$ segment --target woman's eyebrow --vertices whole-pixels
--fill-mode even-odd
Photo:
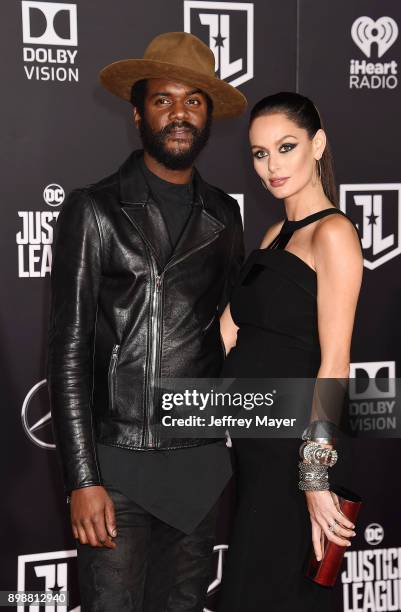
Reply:
[[[289,134],[288,134],[284,136],[283,137],[276,141],[276,145],[277,144],[287,138],[296,138],[296,136]]]
[[[284,136],[278,140],[277,140],[275,144],[277,144],[281,142],[287,138],[296,138],[296,136],[288,134]],[[251,149],[257,148],[260,149],[266,149],[266,147],[265,146],[253,145],[252,144]]]

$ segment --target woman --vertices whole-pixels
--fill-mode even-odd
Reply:
[[[351,221],[336,207],[336,194],[331,159],[318,111],[309,99],[294,93],[281,93],[264,98],[251,111],[249,134],[254,167],[264,186],[278,199],[283,201],[285,218],[268,229],[258,250],[252,252],[243,269],[229,305],[221,317],[221,331],[228,356],[222,373],[224,377],[255,378],[347,378],[349,374],[349,355],[355,311],[361,283],[363,263],[358,235]],[[339,512],[336,497],[323,487],[303,492],[299,490],[297,468],[300,441],[293,439],[233,439],[237,467],[238,499],[231,543],[224,573],[219,612],[326,612],[330,607],[332,592],[303,577],[312,541],[316,557],[322,558],[322,535],[342,546],[350,546],[354,526]]]

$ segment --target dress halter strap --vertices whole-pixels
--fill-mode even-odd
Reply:
[[[273,241],[268,245],[267,249],[284,249],[293,234],[296,230],[331,214],[341,214],[347,216],[340,209],[332,207],[330,208],[324,209],[311,214],[304,218],[296,221],[285,218],[284,222],[279,233]]]
[[[341,210],[337,208],[332,207],[330,208],[324,209],[311,214],[304,218],[296,221],[291,221],[286,218],[282,227],[280,233],[291,233],[296,230],[320,219],[331,214],[344,214]]]

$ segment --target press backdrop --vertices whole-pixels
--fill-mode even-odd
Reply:
[[[114,171],[139,143],[132,121],[130,106],[100,88],[96,75],[104,65],[120,58],[141,57],[149,40],[164,31],[191,31],[213,48],[219,75],[245,93],[251,105],[263,96],[282,90],[295,90],[312,97],[323,115],[334,155],[342,207],[360,227],[365,254],[365,274],[356,320],[352,357],[352,373],[371,379],[369,387],[355,393],[349,412],[353,429],[360,434],[354,444],[353,483],[366,500],[353,550],[346,553],[347,560],[337,588],[338,610],[401,610],[401,530],[399,524],[401,489],[399,470],[398,410],[391,381],[397,374],[400,352],[400,190],[401,186],[399,109],[401,105],[401,87],[399,81],[401,4],[395,0],[297,0],[258,0],[252,3],[179,0],[118,0],[82,0],[68,3],[2,0],[0,9],[1,81],[1,235],[2,297],[1,302],[2,396],[0,460],[1,478],[1,556],[0,589],[40,590],[58,585],[69,588],[72,597],[68,610],[80,609],[76,583],[75,551],[53,444],[45,380],[46,340],[53,230],[67,191],[97,180]],[[242,206],[247,250],[256,247],[269,224],[283,216],[283,207],[263,190],[253,171],[247,143],[247,117],[215,124],[212,139],[197,165],[205,179],[236,196]],[[221,573],[218,559],[223,560],[227,550],[230,500],[227,496],[220,518],[220,532],[216,555],[216,578],[210,590],[207,609],[214,611]],[[378,377],[390,379],[387,389],[374,384]]]

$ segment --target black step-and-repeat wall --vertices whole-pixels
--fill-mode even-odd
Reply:
[[[399,314],[401,288],[400,141],[401,86],[399,82],[401,5],[397,0],[295,0],[243,2],[221,2],[194,0],[140,0],[55,2],[2,0],[0,26],[2,79],[1,96],[1,233],[2,297],[1,301],[2,393],[0,463],[1,483],[0,590],[41,590],[61,586],[70,589],[69,610],[79,610],[74,542],[71,538],[63,488],[55,455],[45,381],[46,339],[53,232],[66,192],[110,174],[139,143],[128,105],[100,88],[96,73],[113,60],[141,56],[148,42],[160,32],[187,30],[197,35],[214,49],[219,76],[242,90],[252,104],[261,97],[282,90],[295,90],[313,98],[324,117],[335,159],[341,206],[360,227],[365,255],[365,273],[356,322],[352,354],[352,374],[361,373],[372,380],[367,388],[356,390],[349,408],[352,428],[359,435],[353,446],[353,482],[365,499],[356,541],[347,555],[337,589],[339,612],[401,610],[400,443],[394,436],[399,416],[392,386],[375,385],[375,378],[395,378],[401,354]],[[242,208],[247,249],[257,246],[267,226],[283,215],[283,205],[265,192],[254,175],[247,143],[247,117],[215,124],[212,139],[197,165],[206,179],[236,196]],[[210,587],[208,610],[213,611],[226,553],[229,500],[225,501],[216,551],[216,576]],[[22,604],[17,610],[39,610]]]

